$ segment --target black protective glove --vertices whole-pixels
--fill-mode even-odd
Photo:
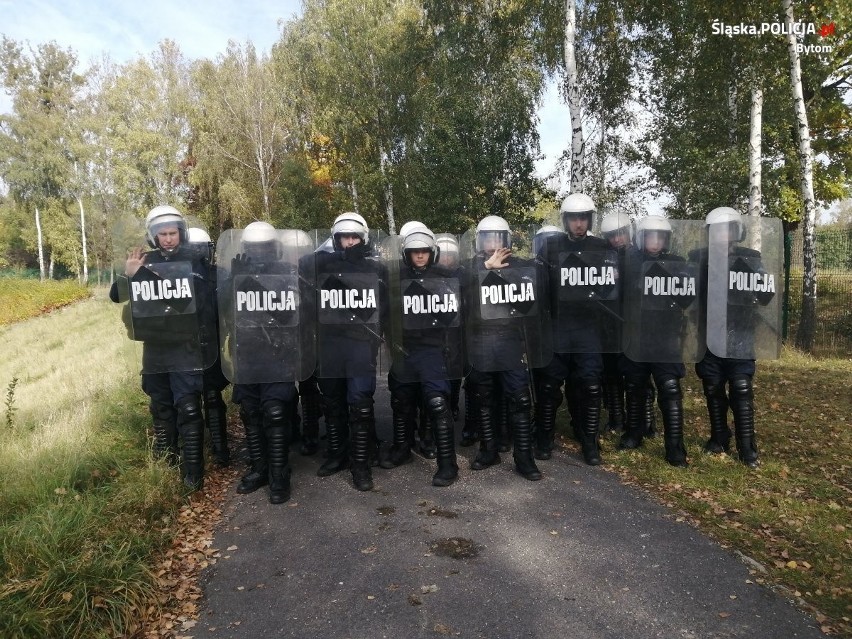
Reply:
[[[246,273],[250,271],[252,267],[251,259],[247,254],[243,253],[237,255],[231,259],[231,267],[232,273]]]
[[[369,255],[369,250],[366,244],[359,242],[359,243],[347,248],[343,250],[344,256],[344,260],[351,262],[362,260]]]

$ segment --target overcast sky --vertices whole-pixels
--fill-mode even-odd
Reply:
[[[278,21],[296,17],[301,11],[301,0],[182,0],[146,0],[131,2],[100,0],[0,0],[0,33],[19,42],[28,41],[33,45],[54,40],[61,46],[76,51],[82,69],[107,52],[114,62],[122,63],[140,56],[148,57],[163,39],[175,40],[185,56],[192,59],[204,57],[212,59],[225,51],[229,39],[243,43],[250,39],[258,50],[269,51],[279,35]],[[542,153],[547,157],[536,164],[540,175],[551,172],[557,158],[568,143],[570,128],[568,111],[552,86],[539,114]],[[0,112],[8,112],[12,105],[6,95],[0,95]]]

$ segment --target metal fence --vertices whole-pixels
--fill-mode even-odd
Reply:
[[[852,357],[852,226],[844,227],[831,226],[816,228],[817,279],[817,321],[815,337],[814,354],[823,356]],[[798,230],[788,236],[789,256],[789,278],[784,315],[787,319],[784,335],[787,341],[794,343],[801,310],[802,280],[803,269],[802,258],[802,231]]]

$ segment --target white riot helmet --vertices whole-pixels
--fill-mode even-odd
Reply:
[[[533,238],[533,254],[536,255],[541,251],[548,239],[555,236],[565,234],[557,226],[549,224],[545,224],[537,230]]]
[[[639,220],[636,231],[636,239],[637,247],[642,251],[647,252],[645,246],[646,239],[650,239],[653,234],[661,234],[663,241],[663,246],[660,252],[665,253],[671,249],[672,228],[670,223],[665,217],[657,215],[649,215]]]
[[[263,263],[277,260],[281,258],[283,248],[279,237],[279,233],[270,223],[263,221],[257,221],[249,224],[243,231],[241,237],[242,251],[251,259]]]
[[[403,237],[401,245],[401,251],[404,263],[408,266],[412,266],[409,251],[417,249],[424,249],[430,251],[430,257],[427,266],[431,266],[437,262],[439,255],[439,249],[434,234],[425,225],[421,225],[412,229]]]
[[[303,231],[296,229],[289,229],[281,232],[281,241],[286,248],[293,249],[300,253],[306,253],[314,250],[314,245],[309,234]]]
[[[342,250],[342,246],[339,241],[338,235],[343,234],[354,234],[361,238],[362,242],[365,246],[369,243],[369,229],[365,220],[360,214],[353,212],[345,212],[336,218],[331,230],[335,250]]]
[[[731,207],[717,207],[708,214],[705,221],[707,226],[719,224],[725,224],[729,225],[730,229],[728,237],[732,241],[741,241],[745,239],[746,230],[740,213]]]
[[[449,267],[455,267],[459,264],[460,250],[459,243],[455,236],[449,233],[441,233],[436,236],[436,243],[439,251],[437,259],[439,264]]]
[[[211,260],[213,255],[214,245],[208,233],[203,229],[196,227],[189,227],[187,231],[188,244],[204,259]]]
[[[413,230],[427,228],[426,225],[421,222],[417,221],[410,221],[403,224],[399,231],[400,238],[404,241],[406,235],[412,232]]]
[[[591,230],[594,223],[594,216],[596,212],[596,207],[592,198],[587,195],[580,193],[570,193],[562,202],[560,209],[560,215],[564,230],[569,231],[568,220],[569,217],[584,216],[588,218],[588,230]]]
[[[482,219],[476,227],[476,251],[480,252],[484,251],[486,246],[493,246],[493,240],[497,240],[498,246],[511,249],[512,243],[512,234],[507,221],[500,216],[490,215]]]
[[[151,248],[158,248],[162,251],[166,251],[159,246],[157,234],[160,230],[170,227],[177,227],[181,244],[187,243],[187,228],[184,216],[175,208],[169,205],[160,205],[150,210],[146,217],[145,223],[146,229],[146,238],[148,243]],[[175,252],[176,248],[170,252],[171,253]]]
[[[623,212],[617,211],[606,214],[602,219],[600,229],[603,238],[609,241],[611,237],[622,233],[627,235],[630,241],[633,241],[634,232],[633,225],[629,215]]]

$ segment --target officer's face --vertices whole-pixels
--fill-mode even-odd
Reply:
[[[585,214],[568,214],[565,216],[566,222],[566,229],[572,237],[578,238],[586,235],[589,229],[589,217]]]
[[[160,247],[166,251],[173,250],[179,246],[180,242],[180,237],[178,228],[175,226],[173,227],[165,227],[157,231],[156,236]]]
[[[358,235],[354,234],[343,233],[338,235],[338,237],[340,244],[343,249],[346,249],[361,243],[361,239]]]
[[[611,248],[620,249],[626,247],[629,241],[629,236],[627,232],[622,230],[618,230],[607,234],[605,236]]]
[[[644,234],[644,250],[651,255],[658,255],[664,250],[666,243],[666,233],[657,231],[649,231]]]
[[[413,249],[408,252],[410,257],[411,264],[416,268],[424,268],[428,264],[431,252],[427,249]]]

